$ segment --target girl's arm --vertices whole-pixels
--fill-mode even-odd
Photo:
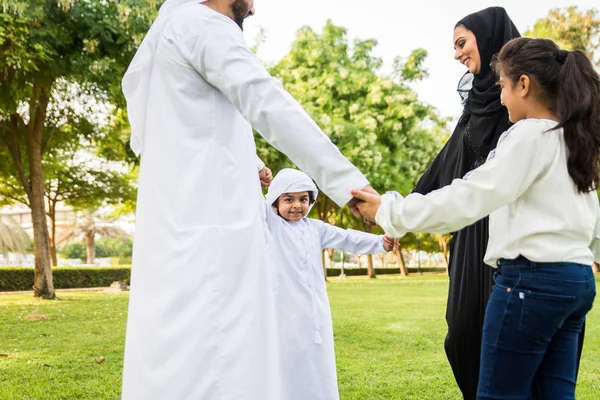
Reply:
[[[381,204],[375,217],[376,222],[392,237],[401,237],[408,232],[426,232],[439,234],[456,231],[475,222],[496,210],[516,200],[525,192],[544,170],[551,160],[558,156],[559,131],[544,131],[548,129],[548,122],[536,120],[524,120],[516,124],[501,137],[497,149],[492,152],[485,164],[471,172],[463,179],[455,179],[452,184],[425,196],[415,193],[404,198],[398,194],[386,194],[381,199]]]

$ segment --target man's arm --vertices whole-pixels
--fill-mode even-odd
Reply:
[[[299,168],[307,173],[331,199],[342,206],[351,200],[350,189],[368,186],[368,181],[339,151],[291,95],[284,90],[280,82],[271,76],[247,46],[239,28],[225,17],[214,15],[202,29],[195,29],[188,40],[188,52],[183,52],[190,63],[208,82],[220,90],[237,108],[243,117],[272,145],[288,156]]]

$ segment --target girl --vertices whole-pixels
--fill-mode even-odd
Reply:
[[[500,103],[500,89],[496,83],[497,79],[490,65],[492,59],[508,41],[521,36],[504,8],[490,7],[464,17],[455,25],[453,41],[455,51],[454,58],[468,69],[459,86],[459,93],[463,99],[464,109],[456,128],[447,143],[415,187],[414,192],[425,195],[450,184],[484,163],[490,151],[494,149],[500,135],[510,127],[507,110]],[[458,385],[465,400],[474,400],[476,396],[479,369],[482,329],[485,309],[493,287],[493,269],[483,262],[488,240],[488,219],[484,218],[453,233],[450,243],[449,272],[450,279],[446,315],[448,330],[444,345],[447,357]]]
[[[359,206],[364,217],[376,220],[388,234],[398,238],[410,230],[441,233],[459,229],[490,214],[490,237],[485,259],[486,263],[497,268],[493,290],[486,311],[483,330],[481,362],[477,395],[479,399],[574,399],[578,335],[587,313],[591,309],[596,290],[591,266],[594,260],[600,261],[600,215],[596,190],[599,181],[600,139],[600,78],[584,53],[560,50],[551,40],[520,38],[511,41],[501,49],[496,67],[499,77],[502,103],[507,107],[510,121],[515,123],[499,140],[496,150],[491,152],[485,164],[448,186],[427,195],[413,194],[403,198],[397,194],[387,194],[381,197],[359,191],[354,195],[365,202]]]
[[[336,371],[332,322],[320,254],[322,249],[333,248],[359,254],[384,253],[393,249],[395,241],[389,238],[357,231],[340,229],[318,220],[305,218],[318,196],[318,190],[312,180],[303,172],[291,169],[283,169],[274,178],[266,196],[267,222],[272,239],[270,246],[276,269],[276,284],[277,316],[279,331],[283,400],[339,400]]]

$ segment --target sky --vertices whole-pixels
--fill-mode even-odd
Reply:
[[[569,1],[551,0],[514,0],[494,2],[482,0],[478,1],[468,0],[455,1],[449,0],[300,0],[255,0],[256,15],[245,20],[245,38],[250,45],[254,44],[261,27],[266,31],[266,41],[261,47],[259,55],[266,62],[276,62],[287,54],[299,28],[307,25],[320,32],[329,18],[335,24],[347,28],[350,42],[355,38],[376,39],[379,44],[375,53],[384,60],[383,73],[389,72],[395,56],[407,57],[415,48],[425,48],[429,54],[425,63],[430,75],[423,81],[412,85],[420,99],[434,106],[445,116],[458,117],[461,111],[460,99],[456,92],[457,82],[467,69],[454,60],[453,39],[453,27],[462,17],[490,6],[501,6],[505,8],[519,30],[523,33],[553,8],[575,5],[584,10],[600,7],[598,0],[573,0]]]

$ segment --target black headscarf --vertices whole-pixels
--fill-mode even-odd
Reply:
[[[510,125],[506,108],[500,102],[500,87],[496,84],[497,78],[490,64],[503,45],[514,38],[520,37],[520,34],[504,9],[500,7],[491,7],[469,15],[456,24],[463,25],[475,35],[482,65],[479,73],[474,75],[473,86],[469,92],[462,115],[450,139],[429,169],[420,180],[413,191],[424,194],[450,184],[454,179],[463,177],[468,172],[484,163],[490,151],[494,149],[500,136]]]

